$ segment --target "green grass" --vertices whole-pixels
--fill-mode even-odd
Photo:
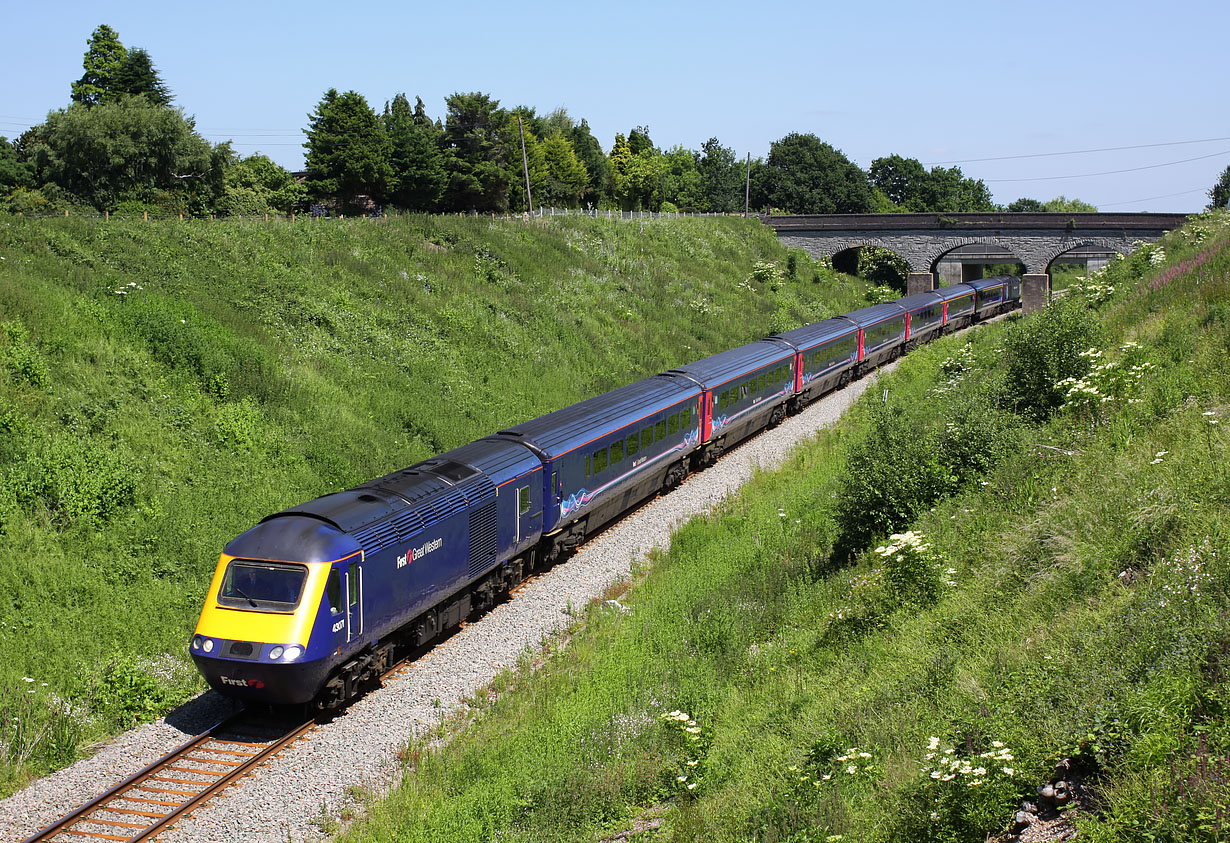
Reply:
[[[887,381],[889,408],[877,388],[837,427],[801,449],[781,472],[760,476],[720,510],[686,525],[619,596],[627,614],[593,605],[534,671],[528,661],[473,701],[477,710],[405,749],[406,775],[390,798],[374,805],[342,840],[592,840],[631,829],[638,818],[659,817],[664,824],[630,839],[682,841],[981,841],[1007,827],[1017,807],[1066,758],[1083,770],[1099,809],[1076,819],[1083,840],[1225,840],[1227,835],[1230,679],[1230,475],[1225,464],[1230,408],[1230,228],[1220,216],[1200,219],[1161,244],[1122,261],[1041,314],[940,341],[913,353]],[[874,551],[887,536],[864,542],[850,562],[832,551],[857,531],[839,519],[842,492],[893,454],[892,425],[871,424],[885,412],[901,412],[920,436],[941,441],[950,428],[1014,416],[988,460],[949,451],[902,474],[913,494],[884,501],[887,530],[915,530],[924,545]],[[1099,394],[1075,392],[1021,376],[1025,364],[1072,372]],[[930,753],[967,761],[939,769]],[[937,482],[910,485],[915,472]],[[1058,330],[1064,342],[1038,342]]]
[[[72,760],[84,744],[166,710],[202,688],[184,649],[223,544],[271,512],[365,480],[646,375],[860,305],[867,286],[784,250],[770,231],[754,221],[733,218],[619,222],[567,217],[526,223],[482,218],[405,216],[378,221],[222,222],[6,218],[0,225],[0,738],[0,795],[29,777]]]

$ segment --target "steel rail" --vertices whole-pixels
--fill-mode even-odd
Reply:
[[[150,839],[203,804],[237,779],[300,737],[316,724],[316,719],[310,719],[290,729],[267,744],[246,743],[219,737],[244,721],[242,712],[219,723],[210,729],[180,745],[163,756],[25,840],[21,843],[47,843],[61,834],[134,843]],[[171,788],[153,789],[154,793],[191,797],[180,803],[136,797],[129,794],[151,780],[167,783],[203,786],[201,791],[178,790]],[[230,767],[222,771],[178,767],[174,768],[200,776],[210,776],[213,780],[167,779],[158,780],[153,777],[181,760]],[[167,814],[160,814],[108,807],[123,800],[151,803],[172,809]],[[154,819],[153,824],[143,825],[94,818],[93,814],[109,812],[146,816]],[[135,829],[125,836],[73,829],[76,824],[91,824]],[[243,761],[222,761],[211,759],[195,759],[188,757],[195,750],[235,756]],[[223,743],[249,746],[258,751],[207,750],[204,746],[215,740]]]

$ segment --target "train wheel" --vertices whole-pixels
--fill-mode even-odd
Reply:
[[[682,463],[677,463],[669,468],[664,478],[663,485],[663,493],[669,492],[681,484],[687,475],[687,471],[685,467]]]
[[[786,415],[786,410],[784,405],[779,405],[773,409],[768,421],[768,427],[771,428],[778,426],[784,419]]]

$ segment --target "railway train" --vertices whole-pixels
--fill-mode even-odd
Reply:
[[[337,707],[392,664],[396,652],[422,646],[475,613],[486,610],[531,572],[574,550],[584,539],[648,498],[667,491],[741,441],[918,344],[1020,304],[1020,278],[1002,275],[912,295],[772,336],[639,381],[504,430],[351,489],[329,494],[271,515],[227,544],[218,563],[188,651],[209,685],[223,695],[256,704]]]

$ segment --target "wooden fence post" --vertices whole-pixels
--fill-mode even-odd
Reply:
[[[148,222],[148,211],[144,211],[143,214],[143,218],[145,222]]]

